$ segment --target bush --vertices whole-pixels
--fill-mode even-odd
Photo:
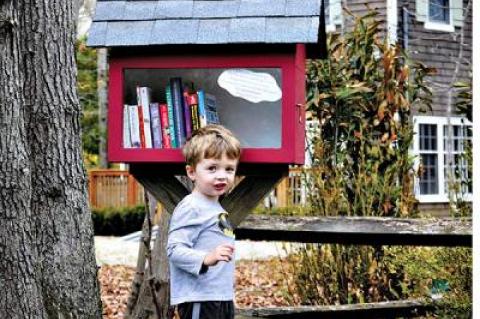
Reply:
[[[94,227],[94,235],[102,235],[119,236],[141,230],[145,215],[145,206],[139,205],[140,206],[121,208],[114,208],[92,209],[92,216]]]

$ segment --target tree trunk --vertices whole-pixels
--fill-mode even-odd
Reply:
[[[96,271],[93,241],[93,230],[87,198],[86,177],[82,160],[80,129],[80,106],[76,92],[75,32],[79,1],[4,0],[0,4],[0,220],[0,286],[2,290],[0,301],[0,318],[101,318],[101,308]]]

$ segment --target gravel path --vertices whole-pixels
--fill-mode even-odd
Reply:
[[[109,264],[110,265],[125,265],[135,267],[138,254],[138,246],[139,248],[138,237],[134,234],[122,237],[95,236],[95,246],[97,265]],[[236,260],[251,260],[266,259],[272,257],[284,257],[286,253],[281,242],[254,242],[246,240],[236,241]],[[291,250],[292,245],[286,244],[291,246],[287,249]]]

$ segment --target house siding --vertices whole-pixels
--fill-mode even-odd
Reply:
[[[408,26],[408,34],[404,34],[401,16],[399,19],[398,38],[401,45],[404,46],[405,37],[407,37],[408,43],[408,51],[412,59],[422,62],[428,67],[434,67],[437,71],[436,75],[432,76],[430,80],[430,85],[433,90],[433,99],[432,112],[428,112],[427,115],[442,116],[448,116],[448,88],[452,83],[460,48],[461,28],[456,26],[454,32],[445,32],[426,29],[423,21],[419,21],[415,15],[416,9],[416,1],[399,0],[398,3],[398,10],[400,16],[403,12],[403,6],[409,11],[407,22]],[[463,59],[460,63],[457,81],[467,81],[471,78],[470,74],[471,70],[472,56],[472,10],[470,9],[466,16],[464,26],[464,36]],[[451,115],[455,115],[455,94],[452,95]],[[463,1],[463,8],[466,9],[468,1]]]
[[[368,13],[370,8],[378,11],[377,19],[383,22],[380,24],[381,34],[383,35],[386,29],[387,11],[387,5],[386,0],[366,1],[368,0],[347,0],[345,3],[348,10],[357,16],[362,16]],[[346,30],[351,30],[353,26],[354,20],[351,16],[345,15],[345,24]]]
[[[412,59],[422,62],[425,66],[435,68],[437,73],[429,79],[429,85],[433,91],[433,97],[432,110],[423,115],[440,116],[455,115],[455,92],[452,91],[452,98],[449,111],[449,102],[448,89],[453,83],[455,70],[459,55],[461,30],[457,23],[453,32],[438,31],[426,29],[423,20],[416,17],[416,3],[420,1],[410,0],[397,0],[398,23],[397,28],[397,41],[403,48],[407,44],[407,51]],[[471,79],[472,59],[472,11],[470,7],[469,12],[464,12],[464,35],[463,58],[459,65],[459,69],[456,81],[467,81]],[[358,0],[342,0],[348,10],[359,17],[369,12],[366,3],[369,8],[378,10],[378,19],[383,22],[380,25],[382,35],[386,34],[387,24],[387,0],[378,1]],[[448,203],[420,203],[419,208],[423,214],[438,216],[449,216],[449,210]],[[345,31],[352,30],[354,20],[344,13]],[[404,21],[403,15],[405,7],[408,13],[408,19]],[[463,0],[463,9],[467,8],[468,0]],[[404,25],[406,21],[407,33],[404,32]],[[421,114],[414,110],[414,115]]]

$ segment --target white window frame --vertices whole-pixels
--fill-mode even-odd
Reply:
[[[328,6],[328,23],[326,23],[326,32],[334,32],[336,29],[336,25],[333,18],[337,13],[336,14],[335,9],[337,6],[332,5],[331,6],[332,2],[342,1],[340,0],[327,0],[325,1]],[[341,9],[339,13],[338,11],[338,15],[341,15],[342,13]]]
[[[436,21],[430,21],[430,0],[426,0],[426,18],[424,26],[427,29],[439,31],[450,32],[454,32],[455,28],[453,22],[453,18],[452,1],[448,0],[449,12],[449,23],[443,23]]]
[[[437,154],[437,163],[438,169],[437,173],[438,179],[438,194],[428,194],[420,195],[420,189],[419,178],[415,178],[415,184],[414,188],[416,197],[420,203],[449,203],[448,190],[445,189],[445,180],[444,167],[445,169],[444,156],[445,152],[443,138],[444,138],[443,131],[443,127],[448,124],[448,117],[430,116],[413,116],[414,125],[414,131],[415,133],[413,147],[413,155],[415,155],[415,170],[418,170],[420,163],[420,152],[425,153],[425,151],[420,151],[419,146],[420,146],[419,125],[422,124],[435,124],[437,132],[437,148],[436,152],[432,152],[432,154]],[[472,126],[472,123],[465,118],[457,117],[450,117],[450,125],[455,125]],[[463,199],[470,202],[474,196],[469,192]]]

